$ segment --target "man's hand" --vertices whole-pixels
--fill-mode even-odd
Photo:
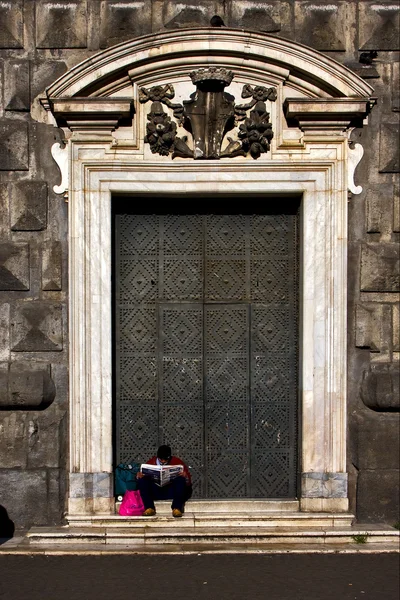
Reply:
[[[146,476],[141,472],[139,472],[136,474],[136,478],[139,479],[140,479]]]

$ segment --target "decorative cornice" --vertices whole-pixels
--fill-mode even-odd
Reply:
[[[289,124],[293,124],[300,127],[303,131],[324,131],[335,130],[344,131],[357,122],[361,122],[369,113],[375,102],[369,98],[317,98],[313,99],[303,98],[287,98],[284,103],[284,114]]]
[[[56,120],[59,126],[67,126],[71,131],[90,132],[110,132],[116,129],[120,120],[124,118],[130,118],[133,113],[133,101],[129,98],[95,98],[75,97],[73,98],[60,98],[42,102],[44,107],[50,109]]]

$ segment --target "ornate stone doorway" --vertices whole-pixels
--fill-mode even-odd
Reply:
[[[362,146],[349,144],[349,133],[370,111],[372,89],[351,71],[320,53],[277,37],[225,28],[221,30],[207,29],[174,31],[148,36],[108,49],[71,69],[50,87],[42,104],[55,124],[63,127],[67,147],[53,146],[53,153],[64,175],[56,191],[69,197],[70,460],[69,467],[68,514],[114,513],[112,421],[112,363],[111,212],[112,196],[124,194],[131,198],[131,214],[141,213],[135,209],[136,198],[147,194],[164,196],[178,193],[186,197],[211,194],[216,198],[236,194],[245,202],[249,194],[261,197],[261,214],[266,214],[270,198],[285,195],[302,195],[299,300],[299,398],[301,431],[299,505],[303,511],[347,511],[346,424],[347,192],[359,193],[361,188],[354,185],[353,172],[363,153]]]
[[[204,197],[183,202],[185,207],[194,204],[205,214],[116,214],[115,268],[116,388],[116,462],[145,461],[161,443],[167,443],[191,466],[195,498],[293,498],[297,496],[298,331],[298,200],[271,200],[270,214],[252,214],[258,199],[246,199],[246,207],[240,199],[225,198],[219,201],[220,211],[232,204],[243,207],[239,214],[209,214],[207,207],[217,210],[216,200]],[[136,203],[160,205],[164,199],[142,199]],[[168,207],[177,203],[169,198]]]

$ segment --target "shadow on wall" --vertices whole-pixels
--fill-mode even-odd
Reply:
[[[9,518],[6,508],[0,504],[0,545],[8,539],[12,538],[14,534],[15,528],[14,522]]]

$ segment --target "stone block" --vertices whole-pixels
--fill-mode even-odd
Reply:
[[[38,231],[47,228],[47,183],[40,181],[23,181],[13,185],[11,189],[11,204],[10,208],[11,228],[14,231]]]
[[[57,0],[53,1],[41,0],[36,1],[36,42],[37,48],[85,48],[87,44],[87,25],[86,0]]]
[[[4,506],[8,512],[9,516],[14,521],[16,529],[20,529],[27,528],[33,525],[43,525],[47,524],[48,502],[48,490],[47,473],[45,469],[32,470],[10,469],[0,469],[0,504]]]
[[[392,243],[373,243],[365,244],[362,249],[361,260],[361,291],[390,292],[395,292],[400,291],[399,276],[399,248],[398,244]]]
[[[134,1],[120,0],[108,1],[101,1],[100,12],[100,47],[105,48],[122,42],[151,32],[152,24],[151,0]]]
[[[4,97],[4,102],[5,110],[10,111],[29,111],[30,107],[30,86],[29,61],[14,60],[5,62],[4,73],[5,82]]]
[[[29,244],[21,243],[5,242],[7,243],[0,243],[0,291],[25,291],[30,289],[30,276],[29,253]]]
[[[0,448],[1,464],[2,468],[12,469],[16,468],[25,469],[27,466],[27,458],[29,453],[28,440],[29,418],[27,414],[23,412],[4,410],[0,409]]]
[[[379,352],[382,346],[383,326],[383,318],[384,308],[382,304],[374,304],[370,304],[358,305],[356,308],[355,333],[356,347],[368,349],[372,352]],[[390,311],[390,307],[386,308]]]
[[[4,0],[0,2],[0,48],[23,48],[23,0]]]
[[[396,173],[400,172],[400,150],[399,146],[400,132],[399,124],[383,123],[380,128],[379,145],[379,172],[384,173]]]
[[[360,423],[357,438],[357,447],[359,459],[357,466],[359,470],[373,470],[400,469],[399,424],[397,415],[390,415],[390,419],[380,419],[378,415],[373,414],[374,419],[367,419],[367,423]]]
[[[301,494],[303,498],[347,498],[347,473],[307,472],[309,473],[302,473],[302,481],[301,485],[302,489]]]
[[[393,200],[393,188],[392,184],[383,184],[378,186],[369,185],[367,188],[366,200],[367,210],[367,233],[379,233],[383,231],[385,218],[390,218],[389,214],[385,214]]]
[[[42,250],[42,289],[45,291],[60,291],[62,288],[62,253],[61,242],[57,241],[50,241],[52,240],[44,242]]]
[[[36,301],[16,304],[11,308],[11,350],[14,352],[57,352],[62,350],[63,346],[62,313],[62,309],[61,305]]]
[[[370,370],[364,372],[361,389],[361,397],[364,404],[369,408],[375,411],[388,412],[396,412],[400,411],[400,390],[399,381],[400,379],[398,366],[392,363],[383,364],[381,363],[372,366]]]
[[[29,421],[28,442],[29,450],[27,458],[27,466],[32,469],[41,467],[58,468],[60,460],[60,444],[59,421],[62,417],[53,410],[48,410],[42,413],[33,413],[29,414]]]
[[[9,403],[7,408],[27,410],[32,409],[39,410],[48,407],[53,401],[55,397],[55,387],[50,375],[50,365],[45,363],[23,362],[13,362],[10,367],[9,378]]]
[[[399,518],[399,470],[364,470],[359,472],[357,490],[357,520],[361,523],[385,523],[392,525],[398,522]]]
[[[393,352],[400,352],[400,308],[399,304],[394,304],[392,308],[392,330],[393,334],[392,339],[392,344]]]
[[[66,495],[65,490],[65,470],[53,468],[48,470],[48,525],[59,525],[63,517],[65,498]]]
[[[46,88],[53,83],[62,75],[67,71],[67,66],[65,62],[61,61],[55,61],[36,61],[31,67],[31,95],[32,99],[39,95],[43,95]]]
[[[399,10],[399,6],[398,2],[378,2],[371,1],[367,2],[358,2],[359,18],[359,47],[361,50],[394,51],[400,49]]]
[[[291,5],[287,2],[263,2],[239,0],[229,4],[229,13],[226,24],[231,27],[238,27],[246,29],[254,29],[270,33],[276,33],[280,32],[283,35],[290,35],[291,29]]]
[[[320,51],[335,51],[344,52],[347,47],[352,47],[352,33],[349,29],[349,23],[355,23],[355,7],[353,3],[343,1],[335,2],[313,2],[295,1],[295,36],[297,40]]]
[[[393,232],[400,233],[400,186],[398,183],[394,188],[393,211]]]
[[[161,1],[163,0],[155,0],[153,7],[153,28],[156,30],[164,27],[167,29],[204,26],[209,28],[211,19],[214,15],[218,15],[224,18],[224,9],[222,1],[214,0],[191,0],[177,3],[171,0]]]
[[[1,303],[0,306],[0,361],[8,361],[10,356],[10,305],[7,303]]]
[[[4,241],[9,237],[10,233],[10,220],[9,209],[10,185],[7,183],[0,183],[0,238]]]
[[[29,169],[28,136],[28,127],[26,123],[21,121],[0,120],[0,171],[24,171]]]
[[[391,78],[392,106],[392,111],[400,111],[400,66],[399,62],[394,62],[391,66],[392,69]]]
[[[9,362],[1,362],[0,365],[0,407],[7,404],[9,397]],[[0,439],[1,440],[2,435]]]

